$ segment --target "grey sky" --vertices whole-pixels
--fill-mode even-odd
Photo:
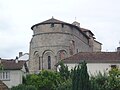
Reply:
[[[74,22],[76,16],[76,21],[80,22],[81,26],[81,27],[89,29],[95,34],[96,40],[100,41],[103,45],[102,44],[103,51],[115,51],[116,47],[120,46],[119,45],[120,37],[119,39],[120,29],[120,0],[0,0],[0,49],[0,57],[3,58],[15,58],[19,51],[28,52],[29,52],[29,43],[33,33],[31,29],[30,30],[31,26],[35,24],[51,18],[53,16],[57,19],[70,23]]]

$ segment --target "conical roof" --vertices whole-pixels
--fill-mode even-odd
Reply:
[[[52,18],[42,22],[34,25],[30,28],[32,29],[36,26],[43,24],[48,24],[52,23],[61,24],[70,24],[56,19],[52,17]]]
[[[67,23],[56,19],[52,17],[52,18],[45,21],[41,22],[41,24],[54,23]]]
[[[58,24],[64,24],[77,28],[82,34],[88,38],[89,38],[80,28],[80,27],[74,25],[69,23],[58,20],[52,17],[52,18],[37,24],[36,24],[31,27],[32,31],[34,27],[40,25],[45,24],[49,24],[53,23]]]

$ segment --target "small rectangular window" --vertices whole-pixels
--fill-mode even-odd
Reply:
[[[76,50],[78,54],[79,50],[79,49]]]
[[[62,28],[64,28],[64,24],[62,24]]]
[[[3,72],[3,78],[4,80],[6,75],[5,74],[7,73]]]
[[[111,69],[113,69],[117,68],[117,65],[111,65]]]
[[[3,71],[5,72],[0,72],[0,80],[10,80],[10,72],[7,72]]]
[[[54,27],[54,23],[53,24],[52,22],[51,27]]]

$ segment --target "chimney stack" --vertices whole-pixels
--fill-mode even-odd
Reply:
[[[20,58],[23,54],[23,52],[19,52],[19,56]]]
[[[117,47],[117,52],[119,52],[120,54],[120,47]]]
[[[0,65],[1,63],[1,57],[0,59]]]
[[[72,24],[76,26],[80,27],[80,23],[76,21],[75,20]]]
[[[18,63],[18,57],[16,55],[15,63]]]

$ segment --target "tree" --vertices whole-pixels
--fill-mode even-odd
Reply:
[[[117,66],[116,68],[111,68],[111,70],[109,72],[108,81],[109,79],[108,85],[108,89],[111,90],[119,90],[120,88],[120,68],[119,70]]]
[[[108,87],[107,83],[108,85],[108,76],[105,72],[103,75],[100,71],[96,76],[92,75],[90,78],[91,84],[91,90],[110,90],[106,88],[108,88]]]
[[[20,84],[20,85],[12,87],[10,90],[38,90],[34,87],[36,86],[29,85],[26,85]]]
[[[71,84],[72,80],[70,78],[66,80],[61,83],[57,86],[55,90],[72,90],[72,82]]]
[[[85,61],[81,63],[72,70],[72,90],[90,90],[90,86],[89,75],[88,75],[86,62]]]
[[[99,72],[96,76],[91,76],[91,82],[92,90],[120,90],[120,70],[117,68],[112,68],[107,75],[107,73],[105,73],[103,74]]]
[[[3,69],[3,66],[0,62],[0,71],[4,70]]]
[[[90,90],[90,86],[89,75],[87,71],[87,64],[86,66],[87,63],[85,61],[81,63],[81,67],[80,78],[81,81],[80,84],[82,88],[81,90]]]
[[[66,64],[66,67],[62,61],[60,63],[59,61],[60,69],[59,67],[59,72],[61,76],[64,80],[66,80],[70,78],[70,71],[68,70],[68,66]]]
[[[44,70],[42,71],[38,74],[34,74],[28,75],[26,76],[26,80],[23,81],[25,81],[24,84],[27,85],[31,85],[36,87],[37,89],[38,90],[55,90],[55,89],[61,82],[61,77],[59,73],[57,72],[50,71]]]

